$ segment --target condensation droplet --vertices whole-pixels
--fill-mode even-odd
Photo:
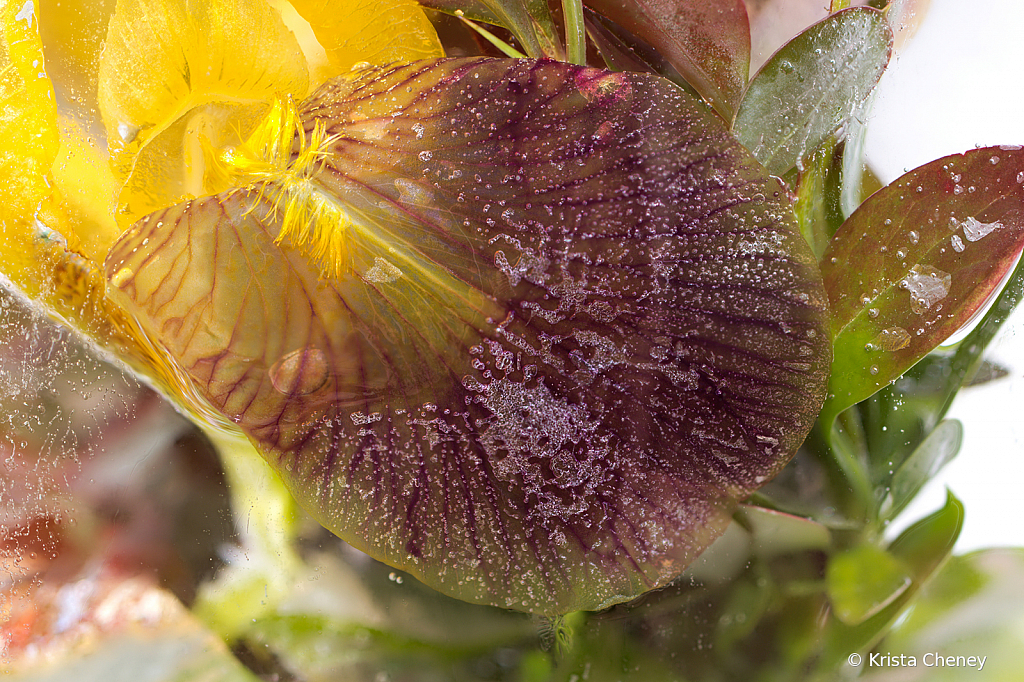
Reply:
[[[959,253],[964,252],[965,246],[962,240],[959,235],[952,235],[951,240],[952,247],[955,252]]]
[[[288,353],[276,362],[270,369],[268,373],[274,388],[282,394],[303,396],[311,394],[323,387],[329,377],[330,369],[326,356],[321,349],[313,347],[306,347]]]
[[[915,231],[910,231],[908,236],[910,243],[916,245],[919,241],[919,233]]]
[[[117,271],[110,279],[111,284],[115,287],[120,287],[129,279],[134,275],[133,270],[129,267],[123,267]]]
[[[872,365],[869,370],[870,374],[872,375],[876,375],[879,373],[879,369],[877,365]]]

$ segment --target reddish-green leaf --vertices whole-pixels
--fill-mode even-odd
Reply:
[[[892,43],[892,33],[883,14],[870,8],[856,8],[839,12],[810,27],[776,52],[751,81],[734,122],[736,135],[773,174],[782,175],[820,147],[827,137],[835,133],[857,113],[877,83],[889,61]]]
[[[741,0],[721,0],[714,2],[703,0],[584,0],[586,5],[654,46],[698,93],[707,100],[727,122],[733,120],[747,82],[750,54],[750,36],[746,10]]]
[[[826,411],[831,416],[862,400],[894,380],[968,321],[992,294],[1024,247],[1024,152],[1019,148],[991,147],[939,159],[906,174],[868,199],[840,228],[823,257],[822,270],[830,300],[835,356]]]
[[[356,72],[327,84],[301,107],[307,133],[322,125],[331,139],[314,164],[266,183],[183,204],[138,222],[116,245],[106,263],[112,291],[191,379],[199,395],[251,436],[303,504],[325,525],[374,556],[462,599],[545,613],[601,608],[668,582],[723,530],[736,503],[781,469],[811,426],[823,397],[828,354],[824,296],[814,258],[796,229],[786,195],[707,108],[661,78],[525,60],[444,60]],[[310,235],[282,231],[282,214],[309,200]],[[325,253],[310,246],[333,228]]]

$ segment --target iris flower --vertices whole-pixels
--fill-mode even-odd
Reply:
[[[830,354],[824,290],[816,261],[797,229],[786,191],[730,134],[715,112],[665,79],[546,60],[446,59],[426,15],[412,1],[119,0],[109,18],[88,2],[76,8],[94,29],[51,28],[30,1],[3,4],[2,101],[2,271],[25,295],[109,351],[220,440],[268,461],[300,504],[328,529],[371,555],[461,599],[547,614],[603,608],[669,582],[724,530],[736,504],[778,472],[805,437],[821,406]]]

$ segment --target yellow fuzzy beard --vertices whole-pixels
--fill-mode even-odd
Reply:
[[[249,186],[257,193],[258,201],[269,201],[282,225],[275,242],[279,244],[286,239],[294,246],[304,251],[319,267],[325,277],[338,277],[348,270],[348,246],[354,221],[338,202],[322,192],[314,180],[330,152],[328,148],[335,138],[326,134],[322,122],[318,121],[308,138],[294,103],[289,99],[277,99],[268,113],[242,145],[217,152],[207,148],[207,183],[219,186]]]

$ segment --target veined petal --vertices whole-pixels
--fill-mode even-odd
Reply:
[[[33,2],[0,5],[0,108],[0,184],[6,191],[0,206],[0,261],[3,275],[31,299],[110,350],[114,350],[126,363],[157,382],[170,395],[187,395],[192,386],[122,310],[105,297],[106,284],[96,263],[75,250],[83,247],[68,217],[96,220],[100,210],[89,197],[77,202],[74,169],[88,164],[86,143],[67,128],[64,140],[58,140],[58,122],[52,89],[43,68],[40,40],[36,30]],[[67,175],[55,182],[50,172],[56,162]],[[83,181],[90,190],[103,186],[102,178]]]
[[[137,209],[147,212],[181,199],[181,187],[188,182],[188,174],[197,170],[178,155],[136,163],[145,145],[178,124],[182,136],[190,124],[182,122],[198,107],[212,103],[268,105],[276,97],[290,94],[302,98],[309,87],[306,64],[295,37],[265,0],[235,0],[186,2],[182,0],[120,0],[111,21],[100,64],[99,99],[112,159],[122,178],[138,173],[128,197],[123,195],[119,223],[125,226],[144,214],[124,210],[124,204],[141,191],[151,198]],[[190,143],[175,131],[173,140],[163,140],[166,147],[184,147]],[[224,121],[224,130],[241,129],[242,120]]]
[[[342,73],[361,61],[377,65],[445,56],[443,49],[432,25],[420,5],[413,0],[292,0],[292,5],[309,23],[332,64]]]
[[[815,261],[798,231],[785,193],[708,109],[660,78],[525,60],[460,59],[363,69],[328,83],[300,107],[298,120],[279,105],[249,147],[267,150],[265,167],[244,158],[237,167],[258,169],[259,183],[179,205],[143,218],[121,237],[105,263],[111,291],[188,377],[197,393],[249,436],[307,509],[345,540],[443,591],[467,600],[550,614],[612,605],[670,581],[725,528],[735,504],[777,472],[803,440],[823,401],[829,354],[824,292]],[[292,142],[291,165],[274,160]]]

